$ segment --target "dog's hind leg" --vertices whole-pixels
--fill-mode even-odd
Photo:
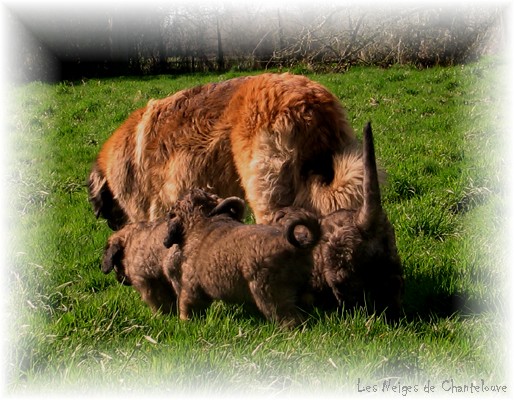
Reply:
[[[250,281],[249,287],[255,302],[258,308],[264,315],[267,319],[276,322],[282,327],[288,329],[293,328],[302,322],[301,316],[295,304],[297,290],[287,286],[273,287],[263,284],[261,280]]]
[[[159,312],[164,314],[168,314],[174,311],[176,306],[176,296],[174,290],[167,282],[162,279],[149,278],[139,277],[134,278],[132,282],[133,287],[140,293],[142,299],[151,309],[154,313]]]
[[[281,208],[292,205],[294,201],[297,183],[296,170],[294,164],[294,151],[290,149],[275,138],[267,136],[263,136],[257,149],[252,154],[246,174],[243,174],[243,185],[245,188],[247,200],[255,216],[256,222],[267,224],[271,223],[273,213]]]
[[[203,314],[212,302],[212,299],[210,299],[199,285],[194,283],[187,279],[182,279],[181,289],[178,300],[179,316],[181,320],[188,320],[195,314]]]

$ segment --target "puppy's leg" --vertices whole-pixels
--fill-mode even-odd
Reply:
[[[296,307],[295,302],[297,295],[297,288],[286,285],[269,285],[269,280],[260,279],[250,282],[249,287],[255,302],[260,311],[265,315],[267,319],[276,322],[283,328],[289,329],[299,325],[302,321],[299,311]],[[264,284],[267,280],[268,284]]]
[[[181,287],[179,297],[179,316],[181,320],[189,320],[193,313],[200,314],[209,306],[212,301],[204,292],[196,276],[194,269],[185,264],[184,263],[180,287]]]
[[[154,313],[161,312],[167,314],[174,310],[176,303],[176,297],[172,287],[164,279],[149,279],[139,278],[133,282],[134,288],[139,292],[143,301],[151,308]]]
[[[182,287],[179,296],[179,303],[178,301],[179,309],[179,316],[181,320],[189,320],[191,313],[191,309],[194,305],[194,299],[191,295],[188,285],[182,285]]]
[[[280,208],[293,204],[295,198],[296,182],[296,170],[294,165],[294,148],[283,139],[267,134],[260,135],[258,147],[251,155],[248,166],[242,170],[242,181],[249,204],[255,216],[256,222],[267,224],[271,223],[272,214]]]
[[[153,304],[153,308],[154,312],[159,311],[164,314],[168,314],[175,310],[176,306],[176,296],[174,291],[172,287],[163,280],[155,280],[152,284],[152,289],[149,294],[149,298],[144,301]]]
[[[193,288],[183,284],[179,297],[179,315],[181,320],[189,320],[192,315],[202,315],[209,306],[212,301],[203,291],[200,287],[195,287]]]

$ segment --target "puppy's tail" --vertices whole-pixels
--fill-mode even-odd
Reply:
[[[321,229],[320,224],[317,218],[305,214],[287,224],[285,234],[288,241],[294,246],[298,248],[307,249],[314,247],[319,242],[321,235]]]

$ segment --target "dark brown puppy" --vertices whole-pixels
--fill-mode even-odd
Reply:
[[[175,288],[179,293],[179,311],[181,319],[188,319],[193,311],[202,311],[214,300],[241,303],[254,303],[265,316],[286,328],[297,325],[302,321],[296,306],[299,290],[307,284],[313,265],[312,249],[320,238],[320,227],[316,217],[308,212],[298,211],[284,227],[261,225],[246,225],[235,220],[231,215],[241,215],[245,206],[243,200],[234,197],[223,200],[207,217],[203,212],[206,193],[200,190],[193,190],[178,201],[172,209],[172,218],[169,224],[169,235],[165,243],[168,247],[178,243],[183,257],[181,263],[173,263],[168,273]],[[306,230],[307,234],[295,232],[301,227]]]
[[[371,126],[369,123],[364,130],[363,154],[364,170],[364,202],[362,206],[354,210],[341,209],[321,218],[323,236],[314,250],[314,258],[315,262],[308,292],[315,297],[311,300],[316,305],[328,308],[332,308],[343,305],[350,307],[365,303],[379,312],[386,310],[388,317],[397,318],[400,312],[404,283],[402,267],[396,245],[394,229],[382,207]],[[284,215],[288,214],[288,208],[275,214],[274,224],[283,224]]]
[[[167,274],[168,269],[163,266],[169,266],[181,262],[181,254],[177,245],[169,249],[162,244],[168,233],[168,218],[161,218],[157,221],[134,223],[126,225],[109,238],[105,250],[101,269],[106,274],[114,269],[118,281],[126,285],[131,285],[140,293],[142,300],[146,302],[154,312],[158,311],[168,313],[176,309],[177,295]],[[207,215],[218,205],[220,198],[214,195],[205,195],[203,208],[199,212]]]

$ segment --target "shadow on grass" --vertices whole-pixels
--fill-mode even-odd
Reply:
[[[480,314],[491,309],[494,306],[486,300],[477,298],[477,297],[463,291],[451,290],[445,289],[446,284],[440,282],[440,277],[434,277],[421,275],[411,282],[407,281],[403,305],[404,316],[409,320],[415,319],[430,320],[435,317],[444,318],[456,315],[466,317]]]

